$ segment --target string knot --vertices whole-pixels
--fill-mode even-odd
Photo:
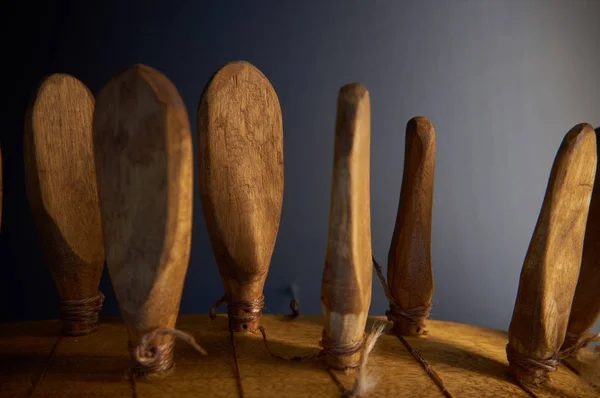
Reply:
[[[105,296],[100,292],[96,296],[79,300],[59,300],[59,307],[60,317],[63,323],[63,330],[66,335],[73,336],[79,336],[91,333],[97,330],[99,325],[99,314],[102,308]]]
[[[545,359],[535,359],[520,353],[515,350],[509,343],[506,347],[506,351],[508,362],[512,365],[517,367],[532,379],[531,384],[541,384],[548,379],[547,373],[556,371],[560,360],[555,356]]]
[[[136,362],[135,373],[143,375],[153,373],[162,373],[170,370],[173,366],[173,351],[175,340],[170,339],[159,345],[152,342],[158,337],[162,335],[170,336],[181,339],[189,344],[202,355],[207,355],[206,351],[196,342],[193,336],[180,330],[165,328],[158,328],[144,335],[140,340],[137,346],[132,349],[132,356]]]

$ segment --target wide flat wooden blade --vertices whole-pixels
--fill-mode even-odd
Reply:
[[[325,318],[325,335],[337,344],[352,344],[362,340],[371,300],[372,272],[371,224],[370,209],[370,100],[368,90],[360,84],[349,84],[341,88],[338,96],[333,175],[327,251],[323,274],[321,294],[321,303]],[[329,365],[335,368],[343,368],[355,363],[360,356],[359,354],[338,358],[328,357]]]
[[[580,269],[584,233],[596,167],[596,144],[594,130],[587,124],[578,124],[566,135],[558,151],[553,165],[541,210],[522,269],[517,297],[509,332],[509,349],[521,355],[538,361],[555,358],[564,340],[574,293]],[[543,382],[547,376],[547,372],[539,367],[528,370],[515,362],[511,362],[511,370],[520,381],[535,384]]]
[[[174,327],[179,308],[184,280],[188,265],[191,239],[193,194],[192,145],[188,116],[185,106],[175,87],[163,74],[145,65],[136,65],[112,78],[98,95],[94,121],[94,136],[99,192],[106,249],[107,264],[123,318],[129,329],[131,342],[136,345],[140,335],[158,327]]]
[[[261,298],[279,227],[283,196],[283,135],[281,109],[275,91],[268,80],[258,69],[246,62],[234,62],[224,66],[211,78],[202,95],[198,109],[198,122],[200,185],[204,213],[213,249],[228,299],[232,301],[244,300],[251,301]],[[256,325],[250,324],[246,327],[253,330]]]
[[[92,120],[94,109],[94,98],[86,86],[74,77],[63,74],[54,74],[43,80],[32,100],[25,121],[24,152],[27,195],[45,257],[57,287],[61,300],[79,300],[91,298],[98,295],[98,287],[104,263],[104,249],[97,190],[92,137]]]

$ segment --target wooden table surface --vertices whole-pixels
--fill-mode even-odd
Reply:
[[[234,357],[225,315],[220,315],[212,322],[207,315],[181,315],[177,327],[194,334],[197,340],[208,352],[209,356],[201,356],[185,343],[177,342],[175,352],[175,368],[168,376],[149,379],[131,378],[126,329],[119,319],[106,319],[95,334],[82,337],[60,337],[59,321],[46,321],[0,324],[0,397],[239,397],[234,370]],[[584,382],[575,372],[563,365],[551,375],[552,382],[544,387],[524,389],[510,380],[505,352],[507,337],[505,332],[450,322],[428,321],[429,336],[405,339],[410,349],[417,350],[441,380],[450,397],[600,397],[600,389]],[[286,361],[272,357],[266,350],[260,335],[236,334],[235,339],[244,397],[340,397],[341,391],[320,360],[304,362]],[[369,359],[368,369],[379,380],[369,397],[444,397],[442,391],[400,340],[392,335],[385,334],[379,340]],[[285,316],[263,315],[262,324],[266,329],[272,351],[283,356],[305,355],[318,351],[322,327],[320,316],[302,316],[293,320]],[[347,390],[354,382],[354,373],[334,372]],[[371,317],[369,324],[383,317]]]

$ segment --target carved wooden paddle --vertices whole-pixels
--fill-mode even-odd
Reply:
[[[283,136],[281,110],[277,96],[269,81],[258,69],[246,62],[233,62],[222,67],[209,81],[202,95],[198,108],[198,122],[200,185],[204,214],[213,250],[225,290],[223,301],[227,301],[230,326],[233,331],[253,331],[259,328],[260,316],[264,301],[263,290],[279,228],[283,195]]]
[[[600,166],[600,162],[597,162],[596,175],[590,203],[589,213],[586,226],[581,265],[578,281],[574,296],[565,340],[562,349],[571,351],[575,355],[579,349],[590,343],[594,336],[588,334],[600,315],[600,186],[598,166]],[[600,129],[596,129],[596,136],[597,154],[600,153],[600,141],[598,137]]]
[[[578,124],[566,135],[558,151],[552,169],[543,203],[521,273],[518,293],[509,332],[509,342],[507,352],[511,372],[521,383],[542,384],[548,377],[548,372],[556,370],[559,359],[558,352],[564,340],[581,261],[584,233],[596,167],[596,143],[594,131],[588,124]]]
[[[340,90],[338,98],[333,175],[327,251],[322,280],[321,303],[325,321],[322,344],[329,366],[340,370],[358,365],[371,298],[372,264],[370,203],[370,103],[368,90],[360,84],[348,84]]]
[[[59,305],[64,334],[70,335],[82,335],[96,330],[98,326],[98,314],[102,306],[103,297],[98,288],[104,262],[104,250],[92,144],[92,120],[94,109],[94,98],[86,86],[75,78],[64,74],[54,74],[44,79],[33,97],[25,119],[24,153],[27,196],[44,254],[57,287],[60,299]]]
[[[404,168],[398,211],[393,235],[388,257],[388,281],[392,298],[388,315],[394,322],[395,332],[401,335],[417,335],[426,333],[424,320],[429,316],[434,287],[431,259],[431,235],[435,158],[435,129],[426,117],[415,117],[408,122],[406,128]]]
[[[178,315],[183,285],[189,261],[192,223],[193,185],[192,143],[187,110],[175,87],[163,74],[145,65],[135,65],[112,78],[99,94],[94,119],[94,138],[100,200],[106,249],[107,264],[123,319],[128,329],[131,348],[151,344],[150,352],[140,354],[138,350],[132,352],[139,373],[161,373],[171,368],[173,361],[173,334],[153,334],[155,330],[173,329]]]

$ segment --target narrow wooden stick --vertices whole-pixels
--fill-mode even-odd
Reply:
[[[558,363],[558,352],[564,340],[581,261],[584,233],[596,167],[596,144],[594,130],[587,124],[578,124],[566,135],[558,151],[552,169],[543,203],[521,273],[518,293],[509,332],[507,351],[511,372],[521,383],[540,384],[547,380],[549,371],[555,370]]]
[[[347,351],[342,355],[327,354],[328,366],[339,369],[357,366],[360,360],[360,352],[371,299],[372,265],[370,202],[370,103],[368,90],[360,84],[348,84],[339,91],[335,139],[335,146],[328,243],[323,275],[321,295],[321,303],[325,321],[323,333],[323,345],[325,352]]]
[[[99,94],[94,119],[94,138],[99,190],[108,267],[123,319],[128,329],[132,355],[144,335],[160,329],[174,329],[178,314],[184,281],[188,266],[191,240],[193,193],[193,148],[188,117],[185,105],[175,87],[163,74],[145,65],[135,65],[112,78]],[[151,343],[155,349],[154,356],[136,364],[140,373],[160,373],[169,369],[173,362],[173,333],[155,333]]]
[[[415,117],[408,122],[406,128],[404,169],[397,218],[388,257],[388,281],[393,298],[388,315],[394,322],[395,332],[400,335],[418,335],[426,333],[424,320],[428,317],[434,288],[431,260],[431,235],[435,158],[435,131],[430,121],[424,117]]]
[[[283,135],[281,111],[277,96],[269,81],[257,68],[246,62],[233,62],[222,67],[209,81],[202,95],[198,108],[198,121],[200,185],[204,214],[213,250],[224,287],[231,328],[236,331],[257,331],[264,298],[263,291],[279,227],[283,196]]]
[[[63,332],[68,335],[82,335],[96,330],[98,326],[98,313],[102,305],[103,297],[98,289],[105,258],[92,145],[92,120],[94,109],[94,98],[86,86],[74,77],[64,74],[53,74],[44,79],[32,98],[25,122],[24,147],[25,177],[28,200],[47,262],[58,290],[60,301],[60,315],[63,322]]]
[[[567,336],[563,345],[562,350],[571,350],[574,355],[578,350],[572,350],[573,346],[585,344],[586,335],[594,325],[600,314],[600,196],[600,181],[598,181],[600,161],[596,169],[596,178],[592,193],[583,246],[582,262],[567,329]],[[597,128],[596,135],[597,154],[600,153],[600,141],[597,136],[600,132],[600,128]]]

